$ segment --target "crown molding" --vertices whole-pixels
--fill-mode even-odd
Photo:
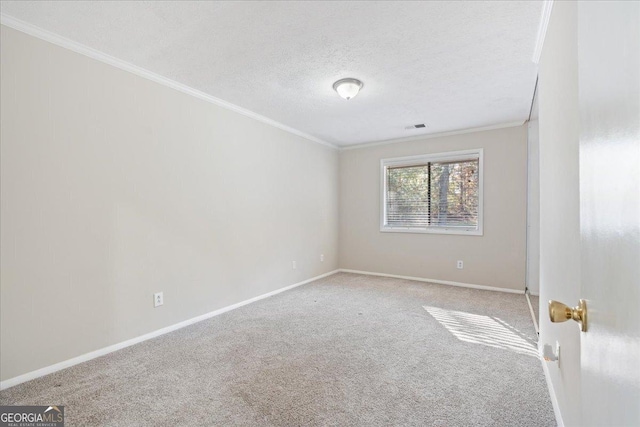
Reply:
[[[340,148],[335,145],[266,117],[188,86],[107,54],[44,29],[6,14],[0,14],[0,23],[16,30],[67,49],[107,64],[131,73],[189,95],[250,118],[287,132],[334,149]]]
[[[532,59],[533,62],[537,64],[539,63],[546,34],[549,22],[554,0],[545,0],[543,4],[542,14],[541,19],[540,25],[538,31],[534,53]]]
[[[512,122],[505,123],[482,127],[469,128],[465,129],[430,134],[426,134],[408,137],[387,140],[340,147],[340,151],[351,150],[398,143],[418,141],[435,138],[464,134],[500,129],[520,126],[524,124],[525,120]]]

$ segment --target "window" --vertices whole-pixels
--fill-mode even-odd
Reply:
[[[408,232],[482,235],[482,181],[483,153],[482,149],[389,159],[382,159],[381,164],[382,191],[381,204],[381,231],[390,232]]]

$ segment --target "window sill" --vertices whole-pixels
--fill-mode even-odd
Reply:
[[[403,233],[426,234],[439,234],[458,235],[462,235],[483,236],[483,231],[476,229],[466,229],[444,228],[430,228],[426,229],[408,228],[381,227],[379,232],[394,233]]]

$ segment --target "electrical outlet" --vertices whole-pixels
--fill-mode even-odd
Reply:
[[[163,292],[159,292],[154,294],[154,307],[158,307],[163,305]]]
[[[545,344],[542,349],[542,355],[543,359],[547,362],[557,362],[559,368],[560,366],[560,345],[558,341],[556,341],[554,349],[550,344]]]
[[[292,269],[295,269],[293,270],[297,269],[297,265],[296,261],[292,261]]]
[[[320,257],[320,261],[323,262],[324,262],[324,254],[321,254]]]
[[[458,260],[457,263],[457,269],[463,269],[463,262],[462,260]]]

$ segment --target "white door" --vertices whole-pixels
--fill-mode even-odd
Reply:
[[[537,84],[534,93],[527,131],[527,157],[528,161],[527,168],[527,254],[526,277],[526,286],[530,294],[540,296],[539,280],[540,260],[540,192],[539,183],[540,179],[539,172],[539,129],[538,106],[538,93]]]
[[[605,426],[640,426],[640,87],[640,3],[635,1],[617,2],[580,2],[578,9],[578,35],[580,131],[580,213],[582,297],[588,301],[588,331],[581,334],[581,372],[582,420],[584,425]]]

